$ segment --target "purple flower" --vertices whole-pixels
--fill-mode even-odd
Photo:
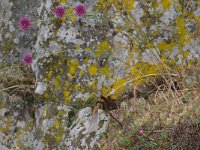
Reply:
[[[30,54],[26,54],[24,55],[23,56],[23,63],[28,65],[29,64],[33,63],[32,62],[32,55]]]
[[[62,18],[64,16],[65,12],[64,8],[61,6],[57,6],[54,10],[55,17],[56,15],[58,18]]]
[[[134,92],[138,91],[138,89],[139,89],[137,85],[135,85],[134,88]]]
[[[139,132],[140,135],[143,135],[144,134],[144,130],[142,128]]]
[[[86,13],[86,6],[84,4],[80,3],[76,5],[74,9],[74,12],[76,16],[84,16]]]
[[[29,19],[25,17],[22,17],[18,22],[18,27],[22,30],[26,30],[30,28],[31,24]]]

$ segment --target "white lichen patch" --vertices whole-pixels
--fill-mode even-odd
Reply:
[[[77,37],[79,33],[78,33],[77,29],[72,27],[67,30],[66,31],[66,27],[64,24],[58,31],[57,33],[58,39],[63,41],[63,42],[67,44],[69,43],[73,43],[77,45],[81,45],[85,42],[83,40],[75,38]]]
[[[3,23],[7,25],[9,22],[10,17],[11,19],[12,13],[11,9],[13,5],[13,3],[8,0],[1,0],[0,3],[0,8],[1,6],[0,13],[0,28],[2,26],[2,22]]]
[[[72,125],[72,128],[70,128],[70,132],[68,136],[65,141],[66,145],[70,148],[77,148],[80,146],[83,148],[87,150],[92,149],[96,143],[99,139],[101,134],[105,132],[106,132],[108,125],[108,117],[103,110],[98,110],[97,114],[93,115],[92,114],[92,109],[88,107],[79,111],[77,119],[76,119]],[[89,138],[90,143],[86,142]],[[76,145],[76,143],[79,143],[80,141],[80,145]],[[76,142],[71,142],[74,141]]]
[[[171,5],[168,11],[167,9],[164,13],[164,15],[159,19],[166,25],[168,25],[176,18],[178,14],[177,15],[175,8],[176,10],[175,5]]]

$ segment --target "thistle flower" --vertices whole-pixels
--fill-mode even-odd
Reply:
[[[144,134],[144,130],[142,128],[139,132],[140,135],[143,135]]]
[[[134,87],[134,92],[138,91],[139,88],[136,84]]]
[[[86,6],[84,4],[80,3],[76,5],[74,9],[74,12],[76,16],[84,16],[86,13]]]
[[[32,59],[32,55],[30,54],[26,54],[24,55],[23,56],[23,63],[27,65],[32,63],[33,62]]]
[[[18,22],[18,26],[21,30],[25,30],[29,29],[31,25],[30,20],[26,17],[22,17]]]
[[[54,10],[55,17],[56,15],[58,18],[62,18],[64,16],[65,12],[64,8],[61,6],[57,6]]]

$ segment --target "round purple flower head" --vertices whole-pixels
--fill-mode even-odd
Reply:
[[[19,20],[18,25],[18,27],[22,30],[26,30],[30,28],[31,24],[29,19],[25,17],[23,17]]]
[[[144,134],[144,130],[142,128],[139,132],[140,135],[143,135]]]
[[[62,18],[64,15],[65,11],[63,7],[61,6],[57,6],[54,10],[55,17],[56,15],[58,18]]]
[[[28,65],[29,64],[33,63],[32,62],[32,55],[30,54],[26,54],[24,55],[23,56],[23,63]]]
[[[80,3],[76,5],[74,9],[74,12],[76,16],[84,16],[86,13],[86,6],[84,4]]]

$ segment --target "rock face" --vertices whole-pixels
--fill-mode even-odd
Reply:
[[[156,2],[129,0],[130,1],[123,0],[122,4],[112,0],[82,0],[81,2],[85,4],[87,8],[88,15],[83,17],[74,16],[73,9],[78,2],[73,0],[57,0],[31,1],[33,0],[20,1],[0,0],[0,61],[3,66],[21,63],[22,54],[30,53],[34,55],[34,59],[31,67],[23,66],[24,70],[31,70],[36,78],[34,89],[36,94],[42,94],[37,100],[27,99],[25,100],[6,93],[0,93],[0,149],[32,149],[36,150],[49,149],[67,149],[71,150],[86,149],[93,149],[102,133],[106,132],[109,120],[109,116],[102,110],[98,109],[97,113],[93,113],[92,107],[86,107],[91,104],[93,106],[100,96],[106,97],[109,95],[112,99],[116,99],[125,92],[130,92],[135,84],[140,81],[128,82],[147,74],[152,74],[158,71],[157,64],[162,60],[169,59],[169,65],[174,65],[190,63],[199,58],[200,50],[199,39],[198,35],[200,26],[199,21],[200,13],[199,3],[194,1],[190,3],[181,1],[178,3],[168,0],[159,0]],[[19,30],[18,25],[18,20],[24,16],[28,17],[31,21],[31,29],[26,31]],[[54,12],[54,7],[62,4],[66,11],[65,16],[60,19],[55,17]],[[14,78],[28,77],[19,72]],[[13,74],[13,67],[6,74]],[[16,101],[16,107],[11,107]],[[0,84],[1,89],[5,88]]]
[[[22,111],[11,112],[10,110],[4,108],[0,109],[1,126],[0,131],[0,145],[3,149],[32,149],[36,150],[47,149],[82,149],[92,149],[100,138],[101,134],[107,130],[109,117],[102,110],[98,110],[96,114],[92,115],[92,109],[89,107],[82,109],[75,114],[71,110],[68,106],[61,106],[57,105],[56,109],[52,107],[52,104],[48,104],[41,107],[36,110],[35,115],[35,120],[32,119],[27,109]]]
[[[34,138],[34,142],[33,149],[39,150],[47,148],[48,149],[85,149],[92,149],[96,143],[99,139],[101,134],[107,130],[108,122],[108,116],[102,110],[98,110],[98,112],[94,115],[92,115],[92,109],[89,107],[82,109],[75,114],[74,115],[69,107],[65,106],[57,106],[57,108],[51,108],[50,109],[51,105],[45,105],[39,109],[36,113],[36,118],[37,118],[36,122]]]

